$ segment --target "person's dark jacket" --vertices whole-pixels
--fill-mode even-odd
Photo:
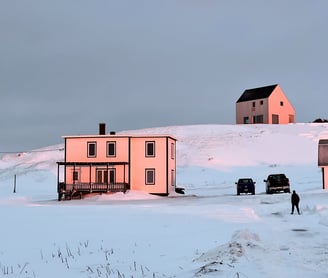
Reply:
[[[297,193],[295,192],[293,192],[291,198],[291,200],[292,204],[296,204],[295,205],[299,203],[300,199]]]

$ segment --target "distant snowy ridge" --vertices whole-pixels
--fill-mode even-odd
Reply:
[[[219,169],[229,167],[246,166],[284,164],[282,165],[316,163],[317,159],[317,145],[320,138],[324,137],[328,137],[328,124],[316,124],[310,123],[308,124],[272,125],[261,124],[255,125],[202,125],[180,126],[163,127],[122,132],[119,134],[170,134],[178,139],[177,148],[177,160],[178,166],[200,166]]]
[[[64,143],[56,145],[24,152],[12,153],[6,154],[1,157],[0,161],[0,180],[8,178],[12,178],[13,174],[23,174],[35,171],[43,170],[50,171],[54,174],[58,173],[57,172],[57,161],[62,161],[64,157]],[[7,170],[5,171],[1,171],[2,170]]]
[[[320,138],[328,137],[328,125],[323,123],[310,123],[308,124],[274,125],[206,125],[172,126],[118,132],[117,134],[123,135],[160,134],[169,134],[177,139],[177,167],[201,167],[225,171],[236,167],[251,167],[259,165],[296,165],[317,164],[317,145]],[[64,157],[64,144],[59,144],[26,152],[3,155],[0,161],[0,169],[6,169],[11,168],[20,174],[26,170],[49,170],[55,174],[57,170],[56,161],[63,161]],[[0,174],[0,178],[6,178]]]

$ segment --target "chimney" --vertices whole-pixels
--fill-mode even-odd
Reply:
[[[99,135],[105,135],[106,133],[106,124],[104,123],[99,123]]]

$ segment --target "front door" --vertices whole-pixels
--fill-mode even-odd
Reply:
[[[97,183],[115,184],[115,169],[113,168],[111,169],[97,169]]]
[[[279,124],[279,115],[277,114],[272,114],[272,124]]]

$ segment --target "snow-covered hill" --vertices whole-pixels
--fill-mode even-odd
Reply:
[[[287,171],[286,166],[293,182],[302,183],[309,180],[317,183],[316,187],[320,187],[321,174],[317,166],[317,157],[318,139],[328,137],[328,124],[311,124],[275,125],[205,125],[183,126],[173,126],[120,132],[120,134],[170,134],[178,139],[177,148],[177,158],[178,172],[177,181],[179,185],[188,188],[200,187],[208,185],[212,186],[231,185],[237,177],[241,175],[251,176],[260,181],[265,178],[268,173],[278,171]],[[0,181],[12,183],[13,176],[17,175],[17,183],[23,182],[24,178],[34,172],[40,173],[45,171],[49,171],[57,176],[57,168],[56,161],[64,161],[64,145],[60,144],[28,152],[3,155],[0,161]],[[47,183],[43,185],[51,192],[55,195],[55,185]],[[42,182],[40,176],[36,175],[36,182]],[[261,170],[253,171],[254,167]]]
[[[35,150],[28,152],[2,155],[0,162],[0,217],[2,221],[0,232],[0,276],[11,277],[190,277],[296,277],[303,275],[310,277],[327,277],[328,219],[328,193],[322,189],[322,176],[317,164],[317,150],[319,138],[328,138],[328,124],[295,124],[291,125],[217,125],[173,126],[120,132],[126,134],[169,134],[177,138],[177,184],[186,188],[186,196],[158,197],[138,192],[119,193],[110,195],[92,196],[86,199],[63,202],[56,202],[57,162],[64,159],[63,144]],[[290,178],[292,188],[300,193],[302,216],[290,215],[290,194],[266,195],[263,180],[268,173],[283,172]],[[256,196],[248,195],[236,196],[235,181],[240,176],[251,176],[256,182]],[[13,179],[16,174],[17,192],[13,194]]]
[[[321,172],[317,165],[318,147],[319,138],[328,138],[328,124],[310,124],[276,125],[208,125],[165,127],[131,131],[125,133],[156,134],[171,134],[178,139],[177,150],[178,175],[177,180],[180,185],[189,189],[197,188],[216,187],[227,188],[227,193],[231,190],[231,186],[239,176],[252,176],[258,183],[260,191],[264,190],[263,180],[271,172],[285,172],[290,178],[292,183],[297,187],[305,183],[309,183],[315,187],[320,188],[321,184]]]
[[[210,125],[178,126],[137,130],[125,132],[131,134],[171,134],[178,139],[178,162],[179,166],[195,166],[195,165],[220,169],[243,166],[252,166],[276,164],[286,165],[305,164],[314,163],[317,159],[317,143],[320,137],[328,136],[328,124],[294,124],[292,125]]]

